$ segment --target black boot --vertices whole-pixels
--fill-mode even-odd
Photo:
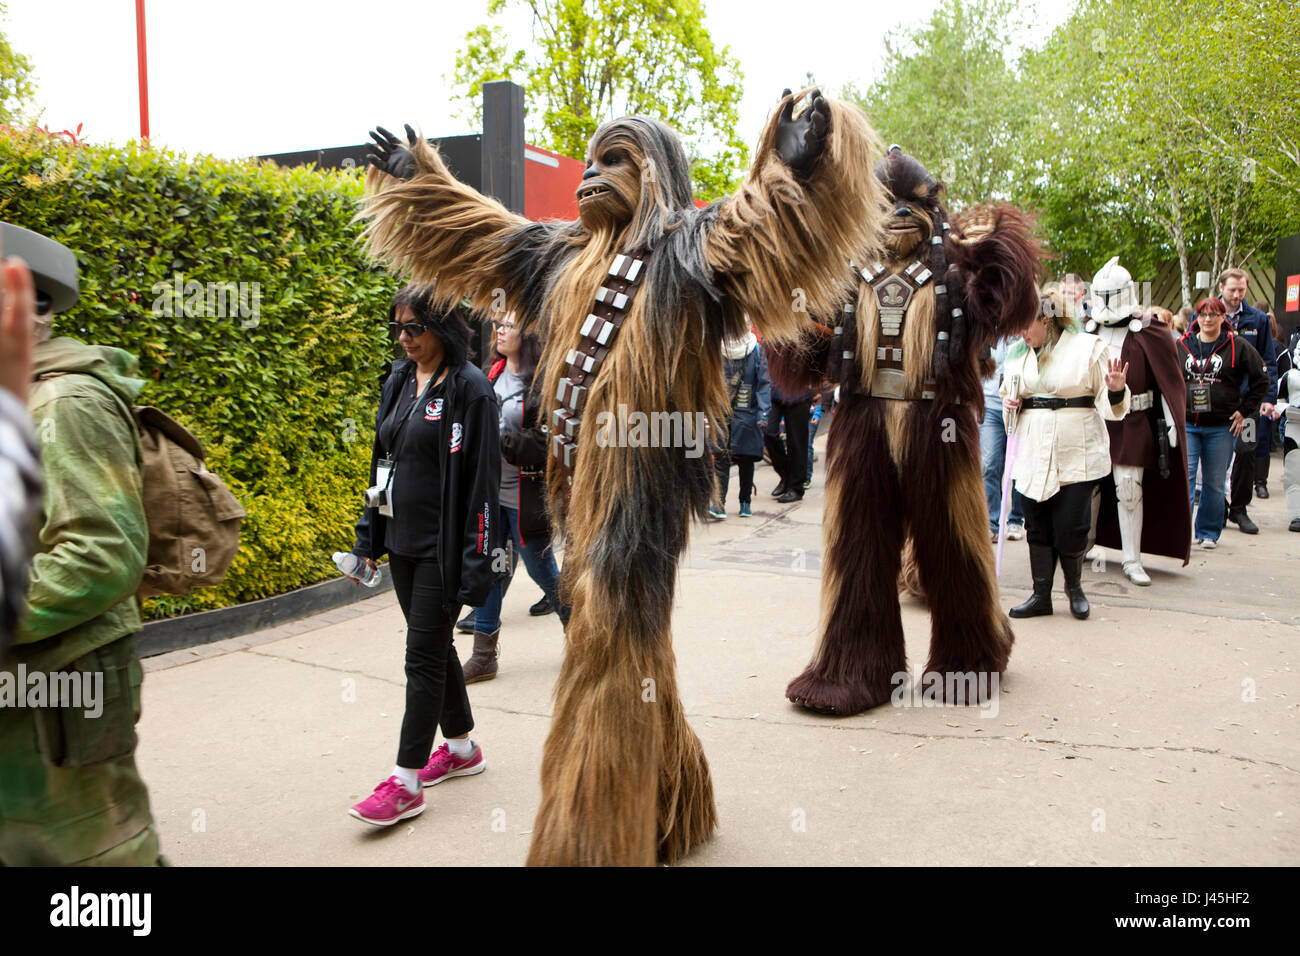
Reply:
[[[1057,556],[1055,550],[1050,545],[1029,544],[1031,571],[1034,592],[1026,602],[1010,609],[1009,616],[1013,618],[1023,618],[1048,615],[1052,615],[1051,593]]]
[[[1060,554],[1060,561],[1066,585],[1066,592],[1069,599],[1070,609],[1073,616],[1081,620],[1086,619],[1090,612],[1090,607],[1081,587],[1081,576],[1084,559],[1084,552],[1072,555]]]

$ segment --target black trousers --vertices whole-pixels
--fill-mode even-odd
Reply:
[[[720,503],[725,508],[729,485],[730,468],[733,463],[739,468],[739,501],[743,503],[751,501],[755,460],[747,456],[733,456],[727,451],[717,451],[714,456],[714,466],[718,479]]]
[[[807,473],[808,439],[811,410],[810,401],[806,399],[790,404],[779,402],[774,397],[771,404],[764,441],[774,468],[787,488],[802,495]],[[781,419],[785,419],[785,437],[783,443],[779,430]]]
[[[1256,470],[1256,449],[1260,435],[1260,418],[1257,416],[1247,422],[1253,421],[1253,432],[1248,425],[1236,439],[1234,463],[1231,470],[1229,512],[1243,512],[1253,499]],[[1244,437],[1247,433],[1255,435],[1256,441],[1245,442]]]
[[[473,720],[462,668],[454,644],[454,625],[461,609],[459,604],[445,605],[439,563],[433,558],[414,559],[390,553],[390,567],[395,591],[408,626],[405,657],[406,701],[396,765],[406,768],[423,768],[428,761],[439,724],[446,738],[461,736],[473,729]]]
[[[1097,484],[1096,479],[1062,485],[1056,494],[1041,502],[1023,495],[1021,500],[1026,520],[1026,539],[1028,543],[1052,547],[1061,554],[1076,555],[1086,552],[1091,527],[1092,493]]]

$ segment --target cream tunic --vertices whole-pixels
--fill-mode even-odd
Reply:
[[[1012,477],[1018,492],[1040,502],[1056,494],[1062,485],[1100,478],[1112,471],[1106,420],[1119,421],[1128,413],[1131,395],[1126,384],[1121,403],[1111,406],[1104,378],[1109,356],[1106,344],[1094,334],[1063,331],[1041,373],[1033,349],[1005,363],[1003,382],[999,391],[1003,398],[1019,397],[1022,401],[1029,396],[1067,398],[1091,395],[1094,401],[1093,407],[1020,410],[1015,433],[1020,441]],[[1009,395],[1012,380],[1019,375],[1017,395]],[[1004,417],[1010,414],[1004,407]]]

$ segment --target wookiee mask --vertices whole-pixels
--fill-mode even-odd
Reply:
[[[621,118],[602,125],[591,139],[588,149],[588,167],[576,192],[582,226],[591,231],[627,229],[629,234],[620,244],[625,250],[648,248],[677,211],[690,207],[692,200],[689,165],[677,134],[667,126],[653,119],[633,116]]]
[[[888,216],[884,238],[885,246],[892,256],[901,259],[911,254],[919,245],[929,242],[940,207],[939,199],[942,187],[916,159],[902,151],[898,145],[892,145],[885,157],[876,163],[873,171],[888,190],[887,205]]]

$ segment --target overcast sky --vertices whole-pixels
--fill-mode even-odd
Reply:
[[[486,19],[486,0],[419,0],[371,5],[337,0],[147,0],[150,123],[153,141],[179,150],[233,157],[360,143],[375,122],[394,128],[408,120],[432,136],[473,132],[450,101],[450,72],[467,30]],[[828,86],[869,82],[877,73],[883,34],[892,26],[926,20],[939,0],[792,3],[763,0],[706,0],[709,28],[716,45],[729,45],[742,66],[745,93],[740,110],[741,136],[752,144],[772,103],[785,85],[797,88],[809,70]],[[94,142],[126,142],[139,134],[134,0],[7,0],[8,20],[0,26],[16,49],[33,60],[43,125],[55,131],[84,124],[83,135]],[[1064,20],[1073,0],[1038,0],[1039,24],[1050,27]],[[517,43],[528,38],[531,20],[525,11],[512,11],[502,20]]]

